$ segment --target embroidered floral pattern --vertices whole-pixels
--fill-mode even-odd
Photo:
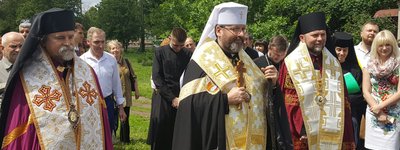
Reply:
[[[53,101],[60,101],[60,99],[62,95],[59,91],[55,90],[54,89],[51,93],[51,87],[49,86],[42,85],[40,89],[38,91],[40,94],[35,95],[33,101],[32,99],[32,103],[36,104],[39,108],[44,102],[44,106],[43,109],[52,112],[56,105]]]
[[[96,91],[93,89],[92,89],[90,84],[86,81],[81,85],[84,86],[79,89],[79,94],[84,98],[86,98],[86,102],[90,105],[92,105],[94,103],[94,99],[97,99],[97,95],[98,95]]]
[[[399,77],[399,68],[397,67],[391,72],[389,76],[387,76],[379,78],[371,73],[372,94],[377,102],[380,103],[386,100],[396,92],[397,92],[397,88]],[[378,122],[377,118],[373,117],[372,120],[373,127],[378,128],[382,128],[385,133],[396,130],[397,126],[396,123],[400,118],[400,107],[396,104],[391,106],[390,106],[383,109],[384,112],[389,116],[394,117],[396,121],[393,124],[389,123],[385,124]]]

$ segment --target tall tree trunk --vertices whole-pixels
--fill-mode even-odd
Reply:
[[[144,28],[145,24],[144,15],[144,11],[145,7],[144,9],[143,5],[144,7],[143,2],[144,4],[143,0],[140,0],[141,10],[141,18],[140,33],[140,40],[141,38],[139,52],[145,52],[145,32]]]
[[[129,41],[130,40],[123,40],[123,48],[124,50],[122,51],[127,52],[128,51]]]

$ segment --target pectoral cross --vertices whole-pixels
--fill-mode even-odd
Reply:
[[[245,82],[244,78],[243,73],[246,72],[246,68],[244,68],[244,64],[242,60],[238,60],[236,64],[235,68],[238,74],[236,83],[237,87],[245,87]],[[240,111],[241,107],[241,104],[238,104],[238,108]]]

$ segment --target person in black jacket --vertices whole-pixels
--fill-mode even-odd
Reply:
[[[192,54],[188,49],[184,48],[185,41],[187,37],[186,31],[181,28],[174,28],[169,37],[169,44],[156,49],[153,60],[152,73],[152,79],[155,85],[152,97],[152,104],[149,129],[147,143],[151,145],[151,150],[166,150],[171,149],[174,129],[175,118],[178,104],[178,100],[180,89],[179,79],[188,64]]]
[[[253,36],[249,33],[246,32],[244,36],[244,40],[245,48],[244,47],[245,52],[249,55],[251,59],[255,59],[259,57],[259,56],[258,52],[254,49],[252,48],[253,46]]]

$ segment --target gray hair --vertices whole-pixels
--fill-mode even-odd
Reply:
[[[4,34],[1,39],[1,44],[3,47],[7,45],[9,41],[9,38],[13,36],[20,36],[24,39],[23,35],[17,32],[9,32],[5,34]]]
[[[87,40],[91,40],[94,33],[100,34],[104,34],[102,35],[106,36],[105,31],[99,28],[95,27],[90,27],[87,32]]]
[[[19,30],[21,30],[23,28],[30,28],[31,26],[31,22],[30,24],[29,20],[22,20],[19,26]]]

